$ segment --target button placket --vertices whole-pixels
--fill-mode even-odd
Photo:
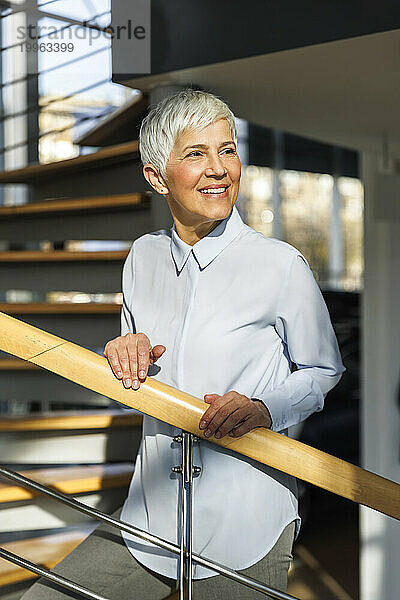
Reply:
[[[189,297],[183,324],[178,362],[178,370],[177,375],[179,385],[179,389],[183,389],[184,383],[184,366],[185,350],[187,339],[187,335],[197,287],[199,273],[199,269],[192,250],[189,255],[186,263],[189,292],[188,297]]]

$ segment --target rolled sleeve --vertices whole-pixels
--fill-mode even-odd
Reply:
[[[262,401],[270,412],[272,423],[271,430],[279,431],[304,420],[314,412],[322,410],[326,394],[337,384],[345,370],[341,358],[337,341],[323,296],[305,258],[300,254],[296,254],[293,258],[278,302],[275,327],[284,344],[290,359],[297,366],[297,370],[291,373],[281,385],[257,398]]]

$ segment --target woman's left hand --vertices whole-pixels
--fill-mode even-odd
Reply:
[[[257,427],[263,427],[270,428],[272,423],[270,414],[266,406],[260,401],[253,400],[235,391],[230,391],[222,396],[215,394],[205,394],[204,399],[210,406],[202,417],[199,426],[200,429],[206,429],[204,434],[207,438],[215,434],[215,438],[222,439],[227,433],[232,437],[239,437]]]

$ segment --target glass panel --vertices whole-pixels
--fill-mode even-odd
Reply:
[[[100,0],[95,3],[87,0],[80,0],[74,3],[62,1],[43,6],[44,11],[66,17],[65,21],[44,16],[38,23],[38,32],[43,42],[49,42],[54,51],[39,52],[39,87],[41,110],[39,120],[41,138],[39,144],[39,159],[41,164],[74,157],[82,152],[75,141],[103,118],[126,102],[136,92],[111,81],[111,40],[108,34],[75,24],[65,28],[69,23],[68,18],[80,21],[90,21],[104,28],[110,23],[110,0]],[[83,152],[91,152],[97,149],[85,148]]]
[[[279,175],[281,203],[280,207],[283,239],[298,249],[307,259],[321,287],[331,287],[330,259],[331,243],[333,179],[332,175],[284,170]],[[338,183],[340,198],[340,230],[338,238],[343,240],[343,273],[339,280],[339,290],[354,291],[362,289],[363,257],[363,186],[359,179],[340,177]],[[250,165],[243,167],[240,195],[240,206],[245,222],[268,237],[274,237],[274,221],[276,217],[272,203],[273,169]],[[335,283],[337,289],[337,277]]]
[[[342,177],[338,179],[339,190],[342,200],[342,209],[341,213],[342,219],[344,250],[345,272],[342,284],[344,289],[348,291],[363,289],[363,268],[364,264],[363,247],[363,214],[364,210],[363,189],[362,183],[358,179]]]
[[[83,21],[93,18],[93,16],[110,10],[111,0],[74,0],[72,3],[71,0],[55,0],[51,1],[47,0],[40,0],[38,3],[39,10],[60,16],[64,16],[73,19]],[[95,21],[100,24],[98,20]]]
[[[329,248],[333,178],[329,175],[283,170],[280,176],[280,190],[282,199],[281,206],[281,215],[284,239],[302,252],[309,263],[317,279],[325,282],[329,276]]]
[[[240,197],[241,201],[240,208],[244,215],[244,219],[247,224],[267,236],[272,236],[274,215],[272,207],[272,193],[273,171],[270,167],[261,167],[249,165],[242,168],[242,174],[240,192]]]

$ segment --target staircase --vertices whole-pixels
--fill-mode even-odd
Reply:
[[[93,153],[48,164],[33,164],[24,168],[0,173],[0,184],[28,184],[30,201],[23,205],[0,207],[0,239],[8,242],[8,248],[0,253],[0,310],[76,343],[102,352],[106,341],[119,335],[120,325],[122,267],[132,241],[144,233],[170,224],[160,221],[160,212],[153,206],[161,201],[153,200],[141,172],[137,141],[132,141],[103,148]],[[0,403],[8,402],[12,397],[14,405],[28,401],[26,392],[39,403],[58,402],[63,410],[79,405],[105,406],[110,403],[106,399],[82,389],[51,374],[3,356],[0,360]],[[125,250],[69,251],[65,244],[65,240],[121,240],[125,242]],[[73,302],[56,298],[54,292],[75,292],[80,297]],[[39,243],[46,239],[51,246],[49,251],[40,250]],[[15,290],[12,303],[7,295],[7,290]]]
[[[110,514],[123,503],[134,468],[134,462],[141,438],[141,416],[133,411],[105,410],[95,412],[86,410],[54,413],[20,417],[4,416],[0,418],[0,450],[2,462],[28,477],[74,498],[85,504]],[[88,517],[48,498],[4,480],[0,485],[0,545],[8,550],[32,561],[51,568],[61,560],[92,531],[96,523],[90,521]],[[0,559],[0,597],[19,597],[22,581],[29,585],[35,576],[19,567]]]
[[[170,225],[159,208],[160,199],[153,199],[141,172],[137,141],[126,140],[126,128],[123,143],[113,144],[74,158],[47,164],[34,164],[0,173],[0,185],[15,184],[28,185],[28,204],[0,207],[0,282],[0,310],[102,354],[106,342],[120,334],[121,288],[122,268],[132,242],[144,233]],[[123,503],[132,474],[141,436],[141,414],[116,407],[114,402],[53,374],[3,353],[0,357],[0,463],[109,514]],[[49,499],[2,480],[0,484],[0,545],[50,569],[87,536],[96,524],[87,517]],[[15,600],[32,583],[35,575],[0,558],[0,597]],[[69,240],[122,241],[121,248],[108,250],[105,244],[97,250],[71,250]],[[142,115],[148,103],[144,100],[129,105],[136,119]],[[114,115],[110,131],[115,131]]]

